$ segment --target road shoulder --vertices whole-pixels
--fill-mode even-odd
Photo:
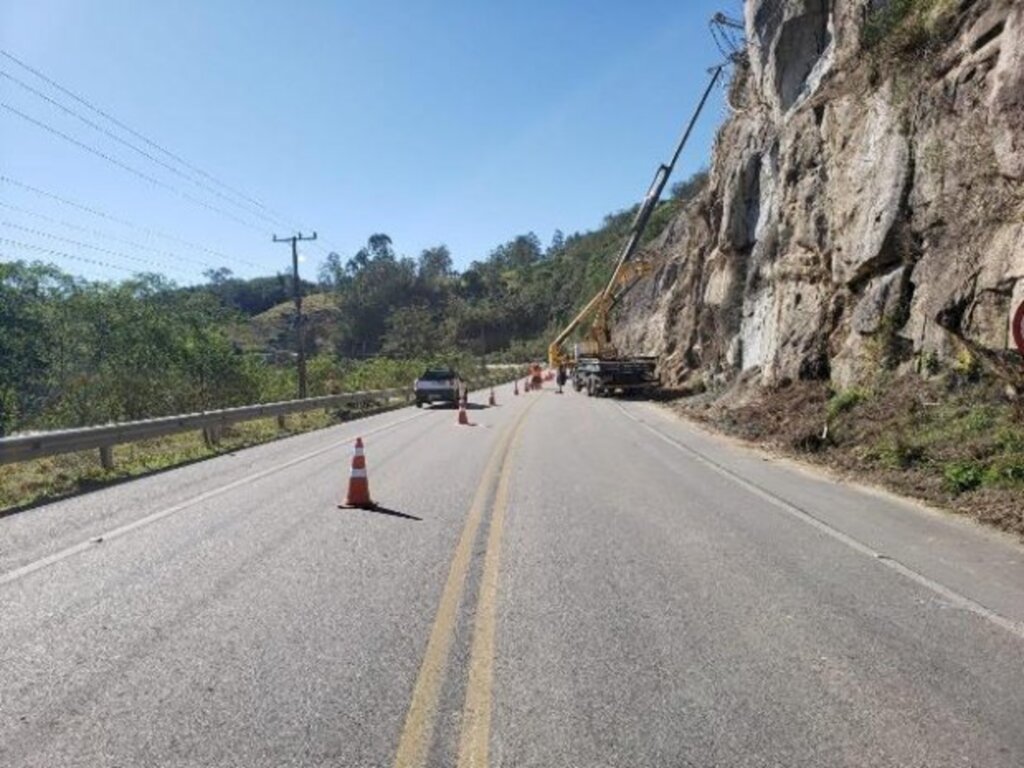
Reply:
[[[975,523],[885,491],[846,481],[811,465],[781,458],[678,417],[676,413],[652,404],[628,403],[617,404],[628,417],[680,444],[680,451],[690,450],[718,467],[856,542],[883,559],[905,568],[974,602],[1024,629],[1024,548],[1011,537]]]

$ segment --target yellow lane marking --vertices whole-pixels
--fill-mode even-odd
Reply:
[[[394,763],[395,768],[421,768],[425,763],[432,740],[436,711],[465,583],[472,557],[472,549],[487,503],[493,480],[506,456],[512,437],[530,409],[531,403],[502,436],[490,458],[474,497],[465,525],[458,541],[424,656],[417,678],[401,735]]]
[[[501,472],[495,496],[494,507],[489,530],[472,642],[468,680],[457,763],[458,768],[483,768],[487,767],[490,732],[497,597],[503,527],[508,505],[509,487],[513,464],[512,459],[523,425],[521,420],[515,427]]]

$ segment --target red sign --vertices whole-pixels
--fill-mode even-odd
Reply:
[[[1023,356],[1024,354],[1024,302],[1022,302],[1016,311],[1013,319],[1013,323],[1012,327],[1014,340],[1018,349]]]

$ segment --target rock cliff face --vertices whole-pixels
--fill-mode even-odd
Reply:
[[[697,380],[718,385],[740,377],[770,386],[796,379],[828,378],[841,389],[872,377],[880,367],[906,369],[924,359],[941,362],[955,354],[954,336],[964,339],[971,348],[997,352],[1011,346],[1010,312],[1024,297],[1024,0],[748,0],[745,7],[747,60],[735,68],[728,94],[731,115],[717,134],[708,189],[673,221],[654,246],[666,263],[630,294],[619,315],[615,341],[624,350],[662,355],[662,377],[671,385]]]

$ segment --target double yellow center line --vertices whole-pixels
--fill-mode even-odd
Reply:
[[[423,768],[433,741],[434,723],[465,584],[472,560],[472,551],[495,477],[500,474],[495,495],[476,613],[458,757],[458,768],[487,766],[490,727],[497,591],[501,541],[508,498],[512,463],[510,459],[528,412],[537,400],[533,400],[499,439],[483,474],[457,545],[415,685],[394,761],[395,768]]]

